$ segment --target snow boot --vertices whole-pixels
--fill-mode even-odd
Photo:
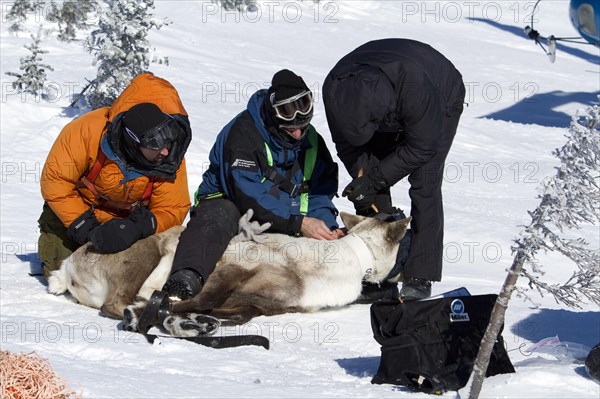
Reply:
[[[400,293],[400,297],[402,301],[413,301],[428,298],[431,296],[431,287],[432,283],[430,281],[418,278],[411,277],[404,280]]]
[[[189,299],[197,295],[201,290],[203,286],[203,279],[198,273],[190,269],[182,269],[171,275],[163,287],[163,291],[167,293],[169,297],[175,297],[181,300]]]
[[[366,282],[362,282],[362,290],[360,296],[352,303],[357,304],[371,304],[383,300],[392,300],[397,301],[399,296],[397,283],[390,283],[386,281],[379,284]]]

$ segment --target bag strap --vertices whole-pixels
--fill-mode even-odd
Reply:
[[[308,185],[311,180],[314,169],[316,162],[318,146],[318,137],[315,130],[311,127],[309,127],[308,138],[311,148],[307,151],[305,155],[304,170],[304,184]],[[304,215],[308,214],[308,190],[301,193],[300,200],[300,213]]]
[[[148,176],[148,182],[140,200],[132,202],[116,201],[108,198],[98,192],[94,183],[100,172],[107,158],[107,157],[100,145],[96,161],[86,176],[84,176],[76,182],[76,188],[87,188],[94,196],[98,203],[96,207],[105,208],[115,211],[129,213],[138,207],[148,206],[152,192],[154,180],[153,176]]]
[[[308,212],[308,200],[310,188],[310,183],[317,157],[318,141],[318,137],[314,128],[309,127],[308,138],[311,147],[306,151],[305,155],[303,173],[303,182],[299,184],[293,184],[291,180],[279,173],[275,167],[271,150],[266,141],[264,144],[266,152],[268,166],[264,172],[265,176],[264,181],[268,179],[278,186],[281,190],[287,193],[292,197],[300,195],[300,213],[305,216]],[[293,170],[295,175],[295,167],[299,167],[297,161],[292,170]]]

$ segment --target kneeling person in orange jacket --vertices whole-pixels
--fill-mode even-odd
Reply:
[[[41,188],[45,204],[39,223],[41,231],[38,248],[46,277],[62,263],[78,246],[90,241],[98,252],[112,253],[124,250],[140,239],[182,224],[190,206],[187,178],[184,156],[191,140],[191,128],[187,114],[174,87],[167,81],[149,74],[142,74],[134,79],[112,106],[91,111],[68,124],[57,138],[48,156],[42,173]]]

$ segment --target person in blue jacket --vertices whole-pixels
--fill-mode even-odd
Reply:
[[[338,168],[322,138],[310,123],[314,109],[313,94],[301,77],[285,69],[275,73],[269,90],[260,90],[251,97],[246,109],[225,126],[218,136],[209,156],[210,164],[196,193],[196,202],[186,229],[180,237],[170,278],[163,288],[169,295],[184,299],[194,296],[199,292],[232,238],[238,231],[238,219],[252,208],[255,220],[261,223],[271,222],[270,232],[328,240],[334,240],[345,235],[336,222],[337,210],[332,201],[338,190]]]

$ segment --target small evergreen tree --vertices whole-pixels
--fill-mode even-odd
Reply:
[[[540,293],[549,292],[554,298],[570,307],[579,307],[579,303],[585,299],[600,306],[600,250],[588,248],[588,244],[582,239],[571,239],[560,235],[567,229],[579,229],[581,224],[597,224],[600,220],[600,107],[596,105],[587,109],[585,117],[581,118],[574,117],[567,135],[567,143],[560,149],[553,151],[561,163],[555,176],[544,181],[541,188],[540,203],[534,211],[530,212],[531,222],[523,231],[514,248],[515,256],[492,313],[491,319],[481,344],[480,350],[476,359],[469,398],[478,398],[489,362],[490,355],[501,327],[504,323],[504,316],[519,275],[528,278],[530,286],[536,288]],[[566,283],[561,285],[544,283],[539,277],[543,270],[536,260],[536,255],[540,250],[557,251],[576,264],[577,269]],[[531,272],[524,266],[531,265]]]
[[[41,25],[36,36],[32,35],[33,44],[23,46],[32,53],[27,57],[20,58],[22,73],[6,72],[6,74],[17,78],[12,84],[13,88],[17,89],[19,93],[23,92],[33,94],[37,96],[44,96],[44,85],[46,81],[46,70],[54,71],[50,65],[41,63],[42,59],[40,55],[49,52],[40,48],[41,36]]]
[[[9,32],[17,32],[22,30],[22,23],[26,21],[28,13],[33,13],[42,8],[45,2],[38,0],[15,0],[12,6],[6,16],[6,21],[13,22],[9,28]]]
[[[48,17],[49,20],[58,24],[59,30],[58,39],[62,41],[69,42],[75,40],[77,30],[83,29],[87,29],[91,27],[89,14],[97,10],[98,4],[96,0],[65,0],[62,4],[58,4],[53,1]]]
[[[211,0],[211,2],[219,4],[223,9],[228,11],[235,10],[242,12],[246,11],[250,12],[254,12],[258,10],[256,0]],[[313,3],[319,3],[321,0],[313,0]]]
[[[94,56],[93,64],[98,67],[96,78],[89,84],[84,94],[84,99],[87,105],[93,109],[110,105],[135,76],[148,70],[150,63],[163,63],[168,64],[168,58],[158,58],[147,37],[149,31],[153,28],[159,29],[164,25],[168,25],[170,21],[157,19],[150,12],[154,7],[154,0],[105,0],[108,7],[100,17],[98,29],[92,31],[85,44],[86,49]]]
[[[257,11],[256,0],[212,0],[212,2],[220,4],[222,8],[229,11],[236,10],[241,12],[244,11],[248,11],[252,12]]]

